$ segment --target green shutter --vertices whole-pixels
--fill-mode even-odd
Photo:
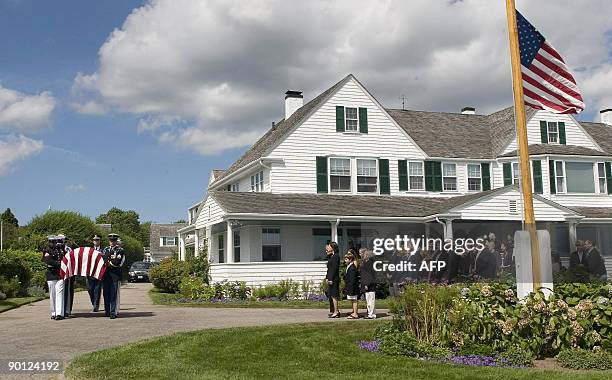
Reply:
[[[543,144],[547,144],[548,142],[547,123],[546,121],[540,121],[541,142]]]
[[[317,189],[317,193],[328,193],[328,178],[327,161],[327,157],[321,156],[316,156],[316,167]]]
[[[380,194],[390,194],[390,186],[389,163],[389,159],[378,159],[379,171]]]
[[[550,193],[552,194],[556,194],[556,187],[555,166],[555,161],[553,160],[549,160],[549,175]]]
[[[542,172],[541,161],[539,160],[536,160],[532,161],[532,166],[534,186],[534,193],[538,194],[542,194],[543,193],[543,189]]]
[[[361,108],[360,106],[359,111],[359,132],[367,134],[368,132],[367,108]]]
[[[513,180],[512,173],[512,168],[511,163],[505,163],[504,162],[503,167],[504,186],[512,185]]]
[[[563,122],[559,122],[558,124],[559,142],[561,144],[566,145],[566,138],[565,123]]]
[[[483,191],[490,190],[491,188],[490,166],[490,164],[488,163],[481,163],[482,183],[482,187]]]
[[[425,161],[425,187],[427,191],[431,191],[438,192],[442,191],[442,176],[441,161]]]
[[[407,191],[408,189],[408,177],[407,160],[398,160],[398,168],[399,186],[399,190],[402,191]]]
[[[344,132],[345,130],[345,124],[344,107],[342,106],[336,106],[336,132]]]
[[[612,163],[610,162],[605,162],[606,181],[607,183],[607,192],[608,194],[612,194]]]

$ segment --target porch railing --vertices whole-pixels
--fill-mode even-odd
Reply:
[[[250,286],[254,286],[270,284],[289,279],[295,281],[313,281],[315,286],[318,286],[325,277],[326,273],[326,261],[305,261],[303,262],[256,262],[211,264],[210,269],[210,273],[211,281],[215,282],[226,281],[244,281]]]

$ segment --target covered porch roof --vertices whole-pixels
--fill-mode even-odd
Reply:
[[[215,191],[209,193],[225,213],[224,219],[315,220],[336,220],[361,222],[365,221],[376,222],[426,222],[441,219],[497,220],[521,221],[522,216],[522,199],[517,186],[512,185],[483,192],[447,198],[439,197],[406,196],[353,195],[317,194],[280,194],[261,192],[239,192]],[[566,207],[538,195],[534,195],[534,207],[537,221],[556,221],[579,220],[585,217],[579,210]],[[607,215],[612,219],[612,210],[607,210],[598,216]]]

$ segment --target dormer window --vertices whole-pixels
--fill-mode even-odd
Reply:
[[[346,123],[345,127],[345,131],[350,132],[357,132],[358,128],[358,115],[357,108],[351,108],[347,107],[345,108],[346,114],[345,123]]]
[[[261,171],[251,176],[250,181],[251,179],[251,191],[254,192],[260,192],[264,191],[264,175],[263,171]]]
[[[548,122],[547,125],[548,143],[555,143],[555,144],[559,143],[559,137],[558,124],[555,122]]]

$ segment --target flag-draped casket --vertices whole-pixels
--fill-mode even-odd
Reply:
[[[101,280],[104,274],[106,267],[101,253],[92,247],[80,247],[65,254],[65,255],[61,263],[60,274],[61,278],[66,279],[73,276],[84,276],[93,277],[99,280]]]

